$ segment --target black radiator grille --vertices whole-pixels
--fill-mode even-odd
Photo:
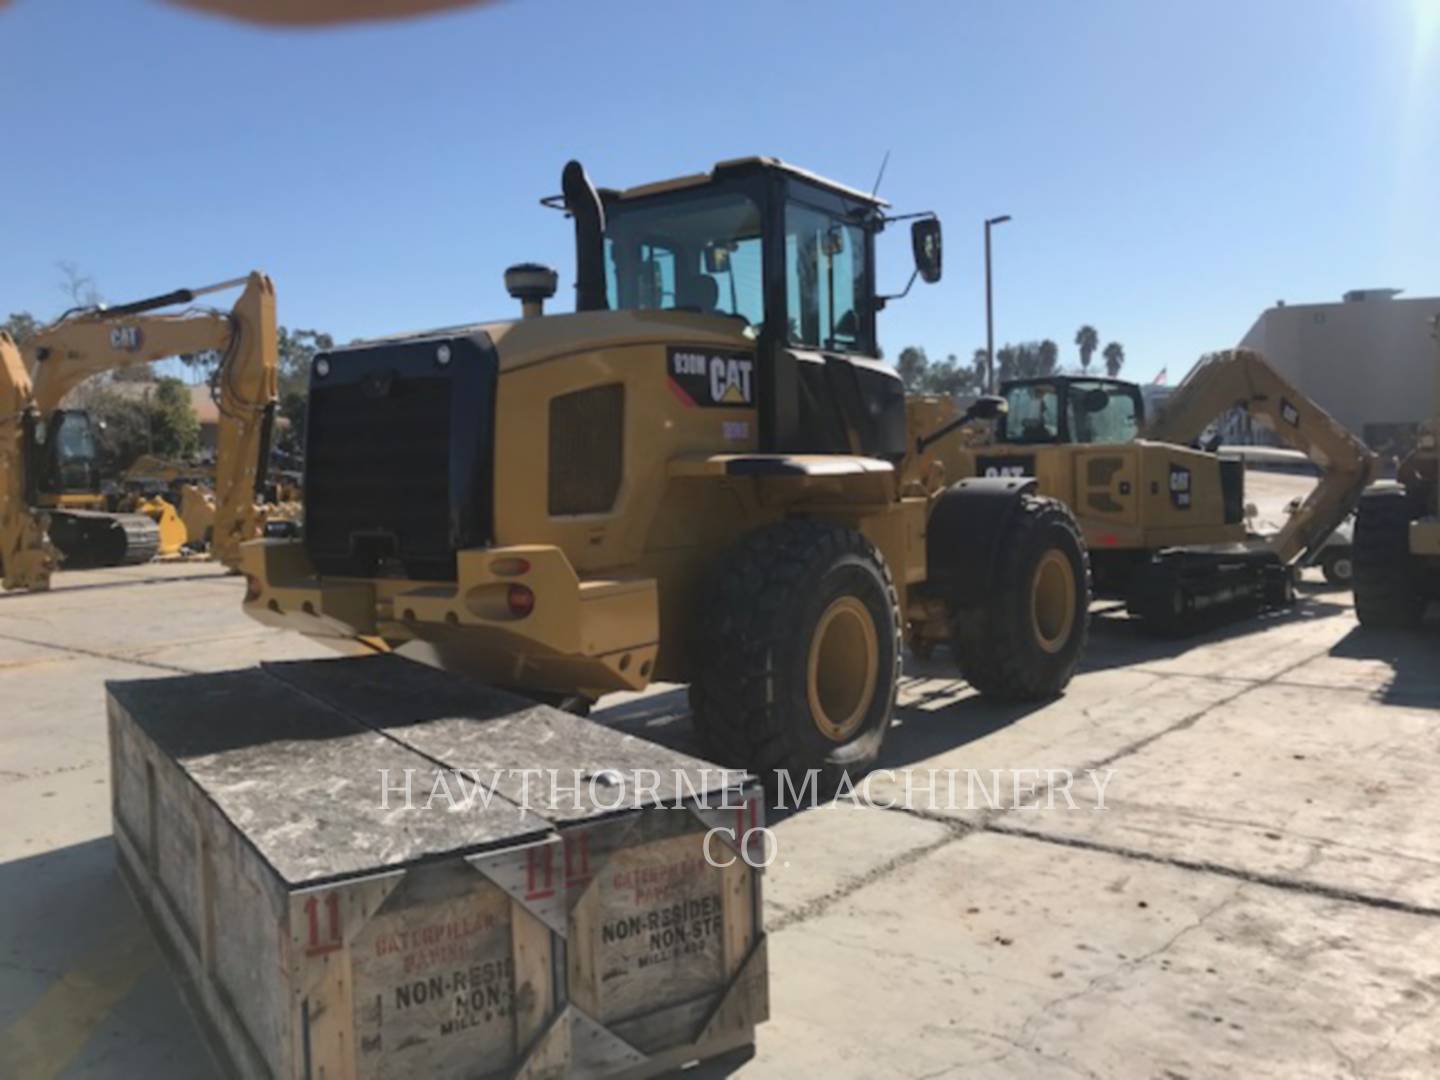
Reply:
[[[624,427],[624,387],[620,384],[610,384],[557,396],[551,400],[549,410],[548,513],[554,516],[607,512],[612,508],[619,492],[622,475]]]
[[[313,368],[306,436],[305,539],[310,558],[321,574],[352,576],[400,575],[429,581],[454,578],[456,549],[488,542],[492,473],[490,459],[495,369],[493,350],[483,336],[477,339],[432,339],[364,346],[323,355],[330,368],[323,377]]]

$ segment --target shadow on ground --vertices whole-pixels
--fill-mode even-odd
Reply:
[[[1081,663],[1081,671],[1098,671],[1175,658],[1194,650],[1231,639],[1262,633],[1273,628],[1330,618],[1344,613],[1349,606],[1324,597],[1334,588],[1304,581],[1299,587],[1297,602],[1289,608],[1237,614],[1232,618],[1186,637],[1163,637],[1147,632],[1143,621],[1127,615],[1122,602],[1100,602],[1092,610],[1091,633],[1089,644]]]
[[[1386,704],[1432,707],[1440,693],[1440,625],[1433,617],[1419,630],[1377,630],[1357,625],[1330,649],[1329,656],[1346,659],[1378,661],[1390,667],[1391,679],[1377,694],[1377,699]]]

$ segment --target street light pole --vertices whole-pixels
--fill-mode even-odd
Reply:
[[[987,393],[995,393],[993,317],[991,255],[991,226],[1010,221],[1012,217],[1007,214],[984,220],[986,318],[987,336],[985,389]]]

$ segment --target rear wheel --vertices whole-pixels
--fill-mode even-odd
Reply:
[[[1375,628],[1413,628],[1421,623],[1427,603],[1423,580],[1409,547],[1409,524],[1418,514],[1418,503],[1402,488],[1387,488],[1364,493],[1357,512],[1353,542],[1354,580],[1353,586],[1357,618],[1363,626]]]
[[[819,789],[832,791],[845,773],[857,778],[874,765],[893,713],[900,654],[900,623],[896,590],[883,557],[865,537],[852,529],[822,521],[791,521],[764,529],[744,540],[719,569],[698,612],[693,645],[695,676],[690,688],[692,719],[708,753],[722,764],[750,769],[772,786],[778,771],[790,772],[801,783],[806,770],[819,770]]]
[[[1336,547],[1325,550],[1321,562],[1321,570],[1327,583],[1338,586],[1349,587],[1353,579],[1353,560],[1349,547]]]
[[[1072,677],[1088,636],[1090,591],[1088,559],[1078,526],[1067,508],[1055,499],[1024,495],[1001,541],[999,563],[983,602],[958,608],[953,613],[951,647],[963,676],[982,694],[1005,700],[1040,700],[1061,694]]]

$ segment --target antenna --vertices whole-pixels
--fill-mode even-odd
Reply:
[[[872,199],[876,196],[883,178],[890,154],[890,150],[887,149],[882,159],[871,194]]]

